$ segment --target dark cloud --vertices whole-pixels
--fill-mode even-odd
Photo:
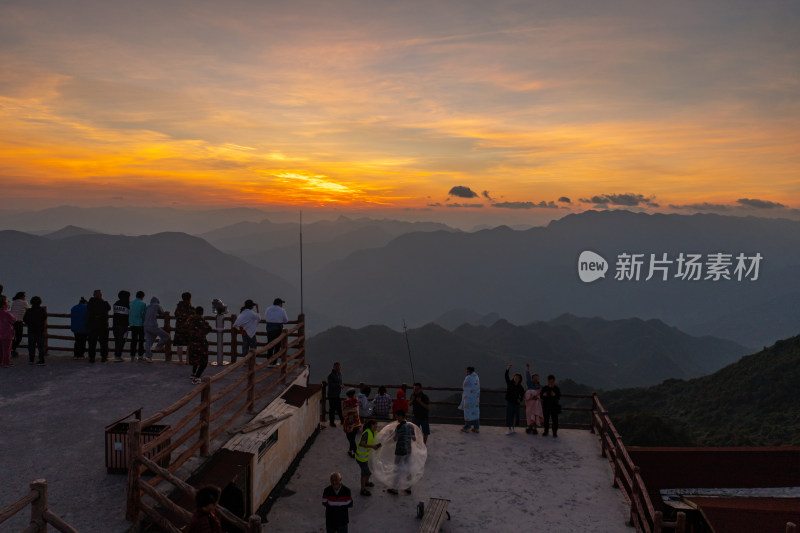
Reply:
[[[426,204],[430,207],[440,207],[443,205],[439,202],[434,203]]]
[[[570,198],[565,196],[558,198],[557,202],[570,204],[572,203]]]
[[[589,198],[581,198],[579,202],[588,203],[592,203],[598,205],[614,205],[630,207],[641,206],[659,207],[659,204],[655,203],[652,198],[648,198],[641,194],[629,193],[623,194],[610,194],[596,195]]]
[[[493,207],[513,209],[523,209],[546,208],[559,208],[554,202],[550,201],[551,202],[540,201],[539,203],[531,202],[501,202],[492,204]]]
[[[669,207],[673,209],[684,210],[709,211],[727,211],[731,210],[731,206],[723,204],[716,204],[705,202],[701,202],[703,203],[699,203],[680,205],[670,204]]]
[[[446,207],[461,208],[481,208],[485,206],[482,204],[467,204],[453,203],[451,204],[445,204]]]
[[[493,199],[490,195],[488,190],[484,190],[481,195],[490,201],[493,201]]]
[[[450,189],[449,194],[456,197],[463,198],[475,198],[479,195],[473,191],[468,187],[462,186],[455,186]]]
[[[744,206],[749,207],[761,209],[782,208],[787,206],[780,203],[765,200],[757,199],[742,198],[737,200],[737,204],[738,203]]]

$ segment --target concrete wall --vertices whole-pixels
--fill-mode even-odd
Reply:
[[[321,390],[314,394],[299,408],[287,404],[280,398],[272,403],[281,402],[281,406],[269,405],[267,409],[271,407],[276,411],[292,412],[292,416],[278,423],[276,428],[278,439],[268,450],[259,462],[258,452],[254,452],[251,477],[252,483],[252,509],[258,509],[278,483],[308,439],[318,427],[320,416],[320,408]],[[294,384],[307,386],[307,373],[299,379]],[[275,433],[271,432],[264,438],[268,438]]]

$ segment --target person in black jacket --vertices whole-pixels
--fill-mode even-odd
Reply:
[[[46,328],[47,316],[46,310],[41,307],[42,299],[38,296],[34,296],[30,301],[31,307],[25,311],[23,318],[23,322],[28,328],[28,340],[29,364],[34,364],[35,353],[38,346],[39,355],[37,365],[45,365],[44,341]]]
[[[114,336],[115,348],[115,357],[114,362],[123,362],[122,354],[126,340],[129,323],[130,303],[130,291],[123,290],[118,292],[118,300],[114,303],[113,310],[112,327]]]
[[[559,387],[555,385],[555,378],[552,374],[547,377],[547,385],[542,388],[541,395],[543,403],[544,427],[543,437],[549,434],[550,422],[552,418],[553,439],[557,437],[558,425],[558,416],[561,410],[559,403],[561,395]]]
[[[522,385],[522,378],[521,374],[517,373],[510,380],[509,375],[509,371],[512,365],[508,364],[504,375],[507,386],[505,398],[507,403],[506,416],[506,423],[508,428],[507,435],[511,435],[515,433],[515,428],[519,423],[519,418],[520,404],[524,396],[525,391]]]
[[[108,340],[109,336],[108,325],[108,314],[111,309],[109,303],[102,298],[102,291],[98,289],[94,291],[87,305],[88,316],[87,320],[88,336],[89,362],[94,364],[96,353],[97,343],[99,340],[100,346],[101,361],[106,363],[108,354]]]

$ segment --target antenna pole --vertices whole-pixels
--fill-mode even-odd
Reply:
[[[300,250],[299,248],[300,254],[300,313],[304,315],[304,310],[303,303],[304,305],[303,282],[303,249],[302,226],[302,211],[301,209],[300,214],[299,240]]]
[[[412,383],[416,382],[413,366],[413,362],[411,354],[410,345],[407,332],[407,326],[405,321],[403,318],[403,326],[407,348],[409,359],[412,376]]]

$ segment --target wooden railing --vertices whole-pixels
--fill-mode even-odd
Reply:
[[[30,505],[31,509],[31,518],[28,526],[22,533],[29,533],[46,532],[48,523],[62,533],[78,533],[78,531],[58,516],[48,509],[48,484],[43,478],[30,482],[30,493],[0,511],[0,525]]]
[[[593,395],[562,394],[561,399],[572,399],[587,400],[585,407],[563,406],[561,411],[585,413],[586,419],[590,422],[593,409],[591,403]],[[429,416],[430,420],[438,421],[446,423],[464,423],[463,417],[453,416],[444,416],[435,414],[433,407]],[[592,429],[591,423],[560,422],[559,427],[567,429]],[[435,391],[461,393],[463,388],[426,386],[424,390],[428,392]],[[381,385],[387,388],[387,391],[401,389],[406,393],[406,400],[410,396],[407,391],[412,388],[407,384],[403,383],[399,385]],[[505,395],[505,389],[499,389],[481,388],[481,394],[484,398],[488,395]],[[431,406],[440,406],[457,407],[460,402],[446,401],[430,401]],[[479,419],[481,423],[505,423],[505,418],[487,417],[483,416]],[[480,402],[481,409],[488,408],[505,408],[507,404]],[[323,391],[322,398],[325,399],[327,395],[327,381],[322,381]],[[362,383],[357,384],[344,384],[343,387],[353,387],[357,389]],[[368,385],[373,391],[377,391],[378,385]],[[327,407],[325,404],[322,411],[323,416],[327,414]],[[524,413],[525,407],[524,402],[520,407],[520,412]],[[524,421],[522,413],[519,417]]]
[[[254,414],[256,403],[278,386],[285,385],[288,376],[305,364],[305,315],[300,315],[294,326],[263,347],[250,353],[211,377],[203,377],[201,384],[172,405],[143,420],[134,420],[129,423],[128,440],[128,469],[126,519],[137,524],[142,513],[169,533],[177,533],[178,529],[153,507],[142,500],[145,494],[158,504],[184,519],[190,516],[189,511],[178,506],[156,488],[162,481],[166,481],[193,499],[195,490],[173,474],[196,454],[206,458],[211,452],[211,443],[245,413]],[[185,407],[190,410],[156,438],[142,445],[141,436],[144,430],[177,413]],[[247,522],[230,514],[227,510],[219,507],[221,515],[245,532],[260,531],[260,519],[255,515]],[[277,352],[260,363],[257,358],[276,347],[280,347]],[[143,479],[142,474],[148,469],[156,475],[148,480]],[[240,376],[227,383],[221,382],[241,371]],[[172,461],[171,454],[179,451],[179,455]],[[198,401],[194,407],[189,407],[193,400]],[[160,449],[155,455],[144,456]],[[274,365],[279,358],[282,364]]]
[[[42,306],[46,313],[45,332],[44,344],[46,353],[72,353],[75,338],[70,329],[70,313],[49,313],[46,306]],[[241,353],[241,335],[238,329],[231,327],[237,318],[236,314],[224,315],[221,330],[216,330],[216,315],[208,315],[204,317],[212,326],[212,330],[209,334],[209,356],[214,357],[218,355],[217,349],[219,337],[222,336],[222,356],[229,356],[232,362],[236,362]],[[167,311],[160,319],[162,324],[160,327],[170,335],[170,341],[165,345],[164,356],[167,361],[171,361],[174,351],[171,339],[175,330],[174,321],[175,317]],[[114,339],[111,326],[109,326],[109,334],[108,345],[110,354],[114,352]],[[130,334],[127,337],[123,353],[133,353]],[[27,348],[27,334],[24,334],[18,349]],[[297,321],[290,321],[289,324],[297,324]],[[108,316],[110,324],[112,314]],[[54,344],[50,341],[62,341]],[[262,318],[261,323],[266,323]]]
[[[666,529],[681,533],[685,533],[686,523],[686,517],[684,512],[678,512],[675,521],[665,521],[661,510],[655,509],[640,473],[640,468],[634,464],[624,445],[622,438],[617,431],[607,412],[602,406],[596,393],[594,394],[592,412],[592,432],[597,434],[601,447],[601,454],[609,460],[614,476],[614,486],[621,489],[630,507],[629,525],[634,526],[638,532],[653,533],[660,533]]]

